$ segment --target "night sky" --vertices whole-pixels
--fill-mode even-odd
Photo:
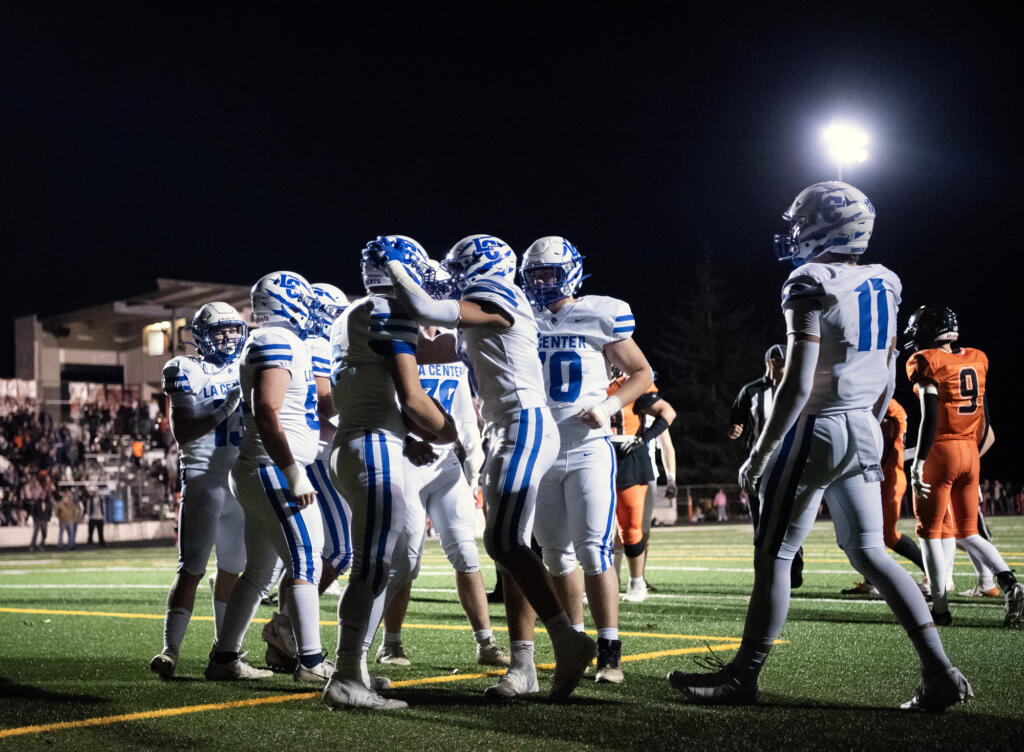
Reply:
[[[985,464],[1020,479],[1013,450],[1024,409],[1010,394],[1011,375],[1024,371],[1016,329],[1021,320],[1014,249],[1020,212],[1012,199],[1020,161],[1013,99],[1019,92],[1018,38],[1006,19],[841,7],[834,15],[805,4],[799,14],[745,15],[731,6],[706,17],[680,8],[656,11],[636,3],[572,4],[556,12],[525,10],[522,4],[473,9],[451,2],[355,13],[344,6],[234,7],[25,3],[0,9],[0,187],[4,294],[0,298],[0,325],[8,331],[13,315],[55,313],[151,288],[157,276],[248,284],[271,269],[288,268],[357,292],[359,251],[377,233],[408,233],[438,257],[465,234],[497,234],[519,251],[540,235],[564,234],[587,256],[588,291],[626,298],[638,312],[637,338],[657,367],[657,317],[687,293],[689,267],[702,251],[710,253],[741,299],[780,323],[779,288],[789,269],[774,260],[770,246],[780,215],[801,188],[836,175],[821,146],[819,132],[833,117],[848,116],[871,132],[870,159],[844,176],[868,194],[879,212],[867,260],[890,265],[905,282],[901,323],[922,302],[948,304],[960,314],[962,341],[989,352],[996,445]],[[12,373],[10,334],[0,336],[0,376]],[[759,372],[761,353],[751,353],[751,379]]]

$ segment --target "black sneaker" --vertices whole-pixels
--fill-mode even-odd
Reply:
[[[624,675],[619,666],[621,657],[621,641],[599,638],[597,642],[597,670],[595,678],[595,682],[620,683],[624,682]]]

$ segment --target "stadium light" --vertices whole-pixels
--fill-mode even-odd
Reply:
[[[866,148],[869,138],[867,133],[858,127],[847,123],[832,123],[822,131],[822,138],[826,146],[830,158],[837,164],[838,172],[838,179],[842,180],[843,164],[863,163],[869,157]]]

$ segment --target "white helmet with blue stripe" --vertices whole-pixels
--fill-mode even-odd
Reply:
[[[385,254],[386,249],[393,253],[397,250],[402,252],[401,262],[414,281],[422,286],[431,273],[428,256],[424,248],[416,241],[408,236],[398,235],[384,235],[370,241],[362,251],[361,270],[365,289],[369,292],[371,288],[392,287],[393,284],[381,261]]]
[[[316,300],[316,304],[311,312],[308,335],[325,339],[329,338],[330,329],[334,321],[338,318],[348,305],[348,300],[344,293],[336,286],[328,283],[313,283],[312,288]]]
[[[520,268],[524,292],[532,305],[539,310],[559,300],[573,296],[579,288],[584,278],[582,271],[582,256],[570,241],[560,236],[545,236],[535,241],[525,252]]]
[[[873,230],[875,211],[871,202],[863,192],[845,182],[829,181],[814,184],[803,190],[782,216],[790,225],[788,232],[774,236],[775,255],[780,260],[789,260],[798,266],[828,252],[844,255],[861,255],[866,249]]]
[[[302,276],[296,273],[287,271],[278,271],[266,275],[260,278],[250,291],[254,321],[261,324],[274,323],[283,323],[289,325],[302,339],[306,336],[312,309],[316,305],[314,293],[308,281]]]
[[[247,338],[247,325],[237,310],[228,303],[217,301],[204,304],[194,316],[191,327],[194,342],[201,356],[206,360],[217,365],[225,365],[234,361],[240,354]],[[227,330],[230,326],[236,330],[233,337]]]
[[[451,275],[455,293],[458,297],[477,279],[483,277],[498,277],[514,283],[516,268],[516,255],[508,244],[495,236],[483,234],[475,234],[462,239],[453,246],[442,263],[444,267]]]

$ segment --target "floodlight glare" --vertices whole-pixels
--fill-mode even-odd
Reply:
[[[844,164],[862,163],[869,157],[866,148],[869,138],[866,132],[855,126],[844,123],[834,123],[823,129],[822,138],[828,151],[829,157],[837,164],[840,181],[842,177],[842,168]]]

